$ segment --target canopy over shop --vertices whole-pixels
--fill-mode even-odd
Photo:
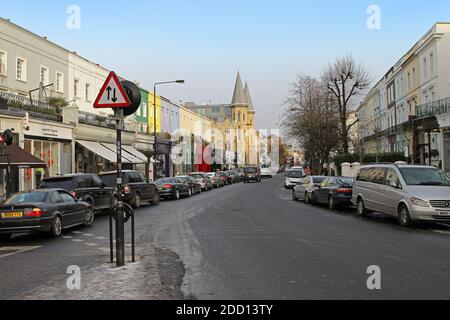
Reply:
[[[116,144],[82,140],[77,140],[76,151],[77,172],[93,173],[97,173],[114,170],[117,162],[116,148]],[[148,161],[146,156],[131,146],[123,145],[122,148],[122,167],[126,170],[145,170],[145,165]]]

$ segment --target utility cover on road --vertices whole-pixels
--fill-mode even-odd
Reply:
[[[131,104],[131,102],[124,90],[119,80],[114,72],[111,72],[108,76],[94,104],[94,108],[114,108],[129,107]]]

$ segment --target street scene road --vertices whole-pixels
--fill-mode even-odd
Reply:
[[[144,261],[148,259],[157,263],[147,266],[143,278],[146,283],[155,285],[144,286],[127,298],[133,299],[144,297],[182,299],[420,299],[449,299],[450,277],[448,273],[450,225],[420,225],[409,230],[399,226],[396,220],[380,214],[367,218],[358,218],[353,209],[330,211],[325,207],[316,207],[292,201],[291,192],[284,189],[284,176],[278,175],[259,184],[237,184],[200,194],[194,197],[178,201],[165,201],[157,206],[147,206],[136,211],[138,257]],[[52,239],[45,236],[18,236],[0,246],[0,273],[4,275],[0,280],[0,300],[25,297],[51,299],[79,297],[80,292],[67,290],[67,266],[76,265],[81,268],[83,298],[95,297],[96,291],[103,288],[92,279],[92,284],[83,280],[90,278],[85,273],[109,262],[108,218],[100,215],[92,228],[76,228],[65,231],[61,239]],[[367,267],[377,264],[381,269],[381,290],[371,291],[367,288]],[[106,290],[100,293],[104,299],[112,295]]]

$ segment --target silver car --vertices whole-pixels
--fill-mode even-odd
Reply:
[[[398,218],[400,225],[407,227],[418,221],[450,222],[450,178],[440,169],[428,166],[418,166],[402,164],[379,164],[377,165],[363,166],[359,171],[353,187],[353,194],[352,201],[357,207],[358,216],[367,216],[369,212],[374,211],[388,214]]]
[[[313,191],[317,189],[320,185],[327,177],[323,176],[308,176],[304,178],[303,178],[298,185],[294,187],[293,192],[293,200],[295,201],[299,200],[303,201],[308,204],[311,202],[311,195]]]

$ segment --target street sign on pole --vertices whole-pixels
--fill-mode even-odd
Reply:
[[[110,72],[107,78],[94,103],[94,108],[122,108],[131,106],[131,102],[123,87],[118,78],[114,72]]]

